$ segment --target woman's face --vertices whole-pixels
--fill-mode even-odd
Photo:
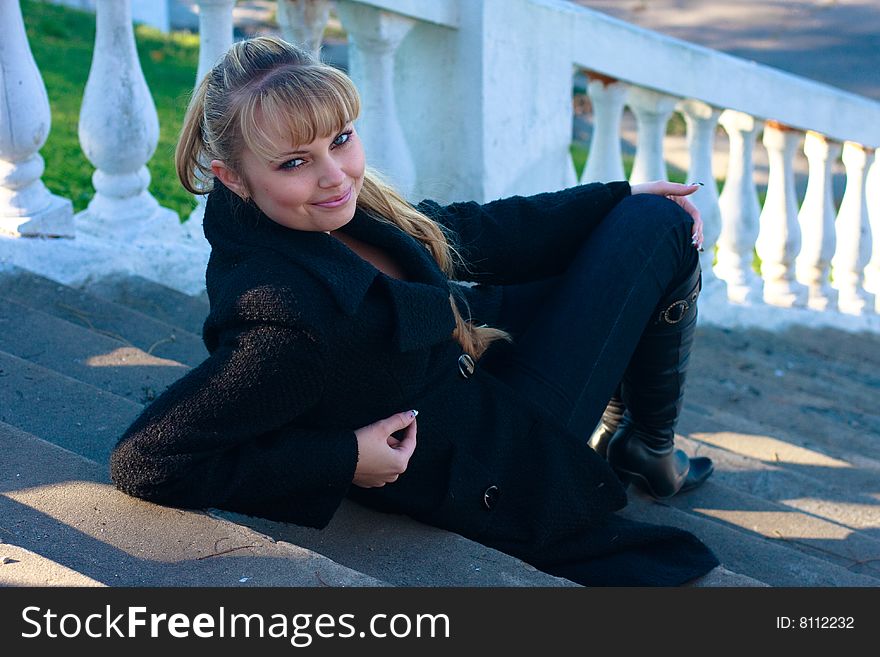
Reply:
[[[277,143],[278,150],[270,161],[263,160],[247,147],[241,157],[241,172],[234,172],[216,159],[211,164],[213,171],[225,185],[240,195],[251,198],[270,219],[288,228],[305,231],[331,231],[346,225],[354,215],[357,198],[363,184],[365,161],[362,145],[353,126],[350,122],[340,133],[317,139],[308,144]]]

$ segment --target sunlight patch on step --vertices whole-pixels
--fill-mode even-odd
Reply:
[[[803,539],[842,540],[847,538],[853,533],[853,529],[795,512],[767,511],[746,511],[740,510],[695,508],[694,511],[757,533],[769,538],[784,539]]]
[[[15,545],[5,543],[0,545],[0,586],[28,587],[43,586],[102,587],[106,585],[59,563],[34,552]]]
[[[749,457],[772,463],[779,463],[837,468],[852,468],[851,464],[809,449],[792,444],[788,442],[767,436],[732,432],[690,433],[691,438]]]
[[[880,528],[880,504],[863,504],[815,498],[794,498],[790,499],[780,500],[781,503],[811,514],[827,518],[833,521],[839,522],[856,529],[865,529]]]
[[[58,529],[45,529],[44,533],[55,532],[54,540],[70,540],[76,542],[88,538],[139,559],[168,563],[199,561],[207,558],[228,556],[234,558],[260,556],[266,545],[275,541],[254,534],[251,530],[227,522],[219,523],[200,512],[160,506],[124,494],[109,484],[77,480],[4,491],[1,495],[58,522]],[[311,559],[311,552],[290,544],[288,560]],[[104,548],[90,547],[96,555]]]
[[[96,355],[89,358],[85,361],[88,366],[95,367],[143,366],[187,367],[176,361],[155,356],[136,348],[130,347],[122,347],[105,354]]]

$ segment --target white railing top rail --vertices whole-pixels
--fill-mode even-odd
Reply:
[[[382,10],[386,10],[420,20],[452,28],[459,27],[459,0],[356,0],[359,4],[370,5]]]
[[[791,127],[818,132],[833,140],[850,141],[872,148],[880,147],[880,103],[830,86],[638,27],[593,10],[562,0],[528,0],[531,4],[566,14],[567,35],[560,34],[554,48],[564,47],[567,38],[574,63],[578,66],[637,85],[679,97],[697,99],[719,108],[738,110],[759,118],[777,121]]]

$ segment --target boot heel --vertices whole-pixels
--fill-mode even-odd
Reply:
[[[615,472],[623,483],[625,477],[624,489],[628,490],[631,483],[633,483],[640,489],[655,499],[660,500],[664,500],[669,499],[676,494],[666,495],[661,495],[656,492],[651,485],[650,481],[643,475],[639,473],[630,471],[616,469]]]

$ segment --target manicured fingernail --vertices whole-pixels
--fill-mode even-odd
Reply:
[[[416,410],[412,410],[410,411],[411,417],[415,418],[418,414],[418,411]]]
[[[691,186],[704,186],[704,183],[700,182],[693,182],[688,184]]]

